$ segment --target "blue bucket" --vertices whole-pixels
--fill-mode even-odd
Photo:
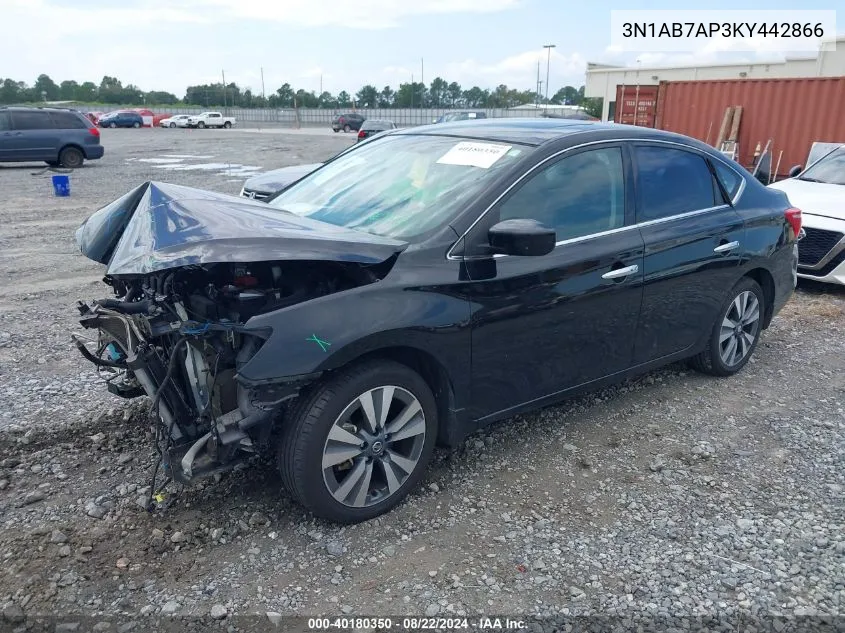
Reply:
[[[52,182],[55,196],[59,196],[63,197],[70,196],[70,179],[69,175],[52,175]]]

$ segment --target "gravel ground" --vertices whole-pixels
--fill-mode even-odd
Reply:
[[[845,290],[804,284],[764,336],[751,363],[734,379],[711,379],[675,365],[611,389],[508,421],[470,438],[460,452],[439,452],[422,487],[394,512],[368,523],[345,528],[312,519],[286,497],[272,465],[263,463],[174,493],[163,507],[150,514],[142,508],[153,460],[143,401],[130,404],[109,396],[69,342],[77,299],[102,296],[101,269],[76,253],[72,232],[89,213],[148,178],[237,193],[249,166],[264,169],[328,158],[353,141],[345,135],[162,130],[105,130],[106,157],[72,174],[72,197],[52,198],[48,173],[32,176],[41,166],[0,166],[0,384],[0,557],[0,625],[27,631],[36,616],[57,616],[58,631],[164,630],[167,623],[204,630],[268,630],[284,615],[402,615],[459,617],[492,614],[520,619],[601,614],[629,624],[664,622],[683,629],[696,617],[782,618],[771,630],[784,631],[810,615],[841,616],[845,610],[845,353]],[[172,167],[216,163],[234,166],[176,170]],[[554,628],[548,620],[530,620],[532,627]]]

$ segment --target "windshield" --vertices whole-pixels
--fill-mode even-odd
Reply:
[[[832,152],[810,167],[798,177],[798,179],[807,181],[841,185],[845,185],[845,146]]]
[[[268,205],[299,215],[332,224],[398,239],[407,239],[421,235],[452,220],[457,211],[480,194],[496,176],[529,150],[523,146],[422,135],[389,135],[341,156],[289,188],[270,201]]]

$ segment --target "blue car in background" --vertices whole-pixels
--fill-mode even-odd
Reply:
[[[143,119],[141,115],[136,112],[126,111],[109,112],[98,120],[98,125],[101,127],[118,128],[116,127],[135,128],[140,128],[143,124]]]

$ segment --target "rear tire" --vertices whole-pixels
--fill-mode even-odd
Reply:
[[[297,501],[317,516],[340,523],[356,523],[377,517],[395,507],[418,483],[423,476],[434,449],[438,423],[435,399],[427,383],[415,372],[406,366],[392,361],[377,360],[347,368],[301,397],[286,421],[278,447],[278,464],[284,486]],[[370,403],[376,430],[367,423],[365,400]],[[381,416],[383,401],[389,404]]]
[[[82,167],[84,160],[84,156],[79,149],[72,147],[66,147],[59,153],[59,163],[62,167],[69,168],[78,168]]]
[[[133,122],[133,127],[136,128],[140,128],[140,123],[136,122],[134,124]]]
[[[351,127],[349,124],[345,124],[343,128],[344,133],[348,133],[351,131]]]
[[[117,127],[116,123],[113,122],[109,124],[110,129],[111,128],[115,128]]]
[[[226,129],[230,129],[232,126],[231,122],[228,122],[228,121],[224,123],[223,127]]]
[[[747,364],[758,344],[767,307],[765,294],[759,284],[752,279],[744,277],[737,283],[720,309],[719,315],[711,330],[706,349],[691,359],[690,363],[695,370],[712,375],[724,377],[736,374]]]

